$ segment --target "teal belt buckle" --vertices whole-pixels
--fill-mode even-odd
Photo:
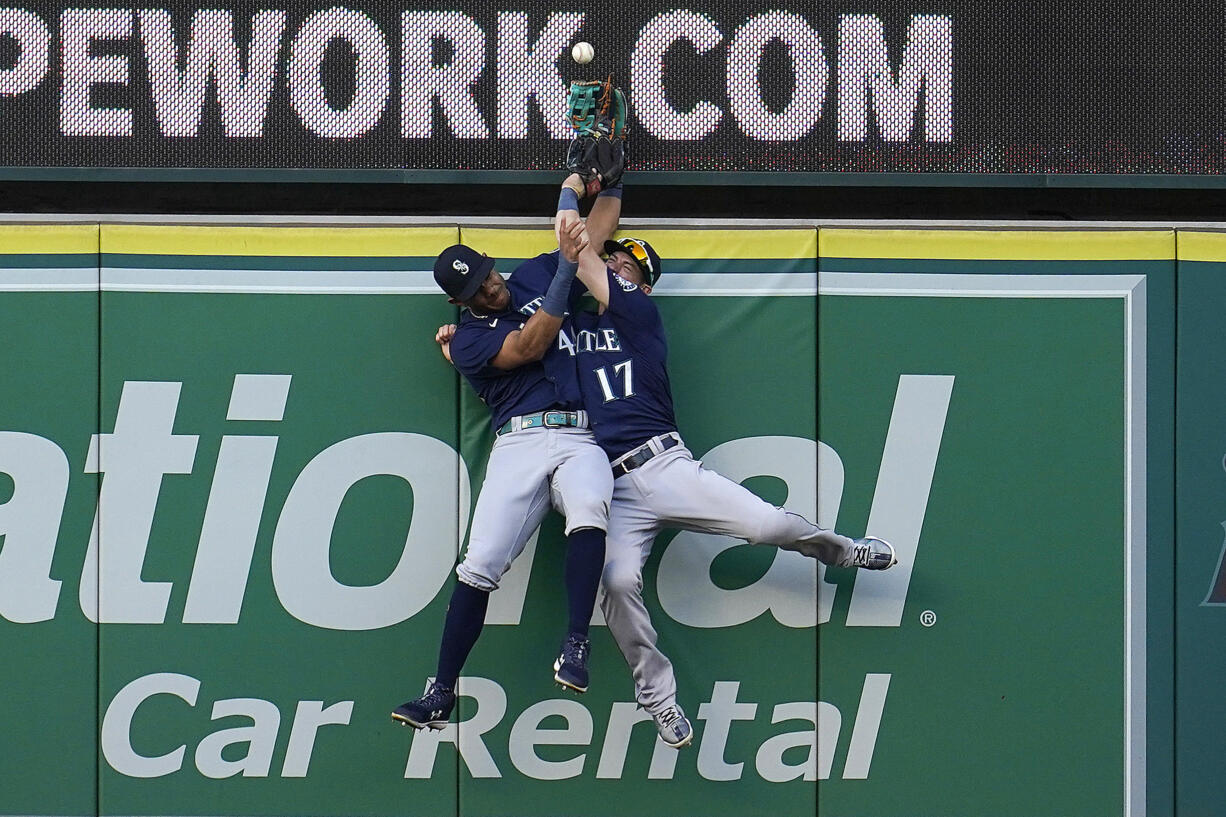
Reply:
[[[548,428],[564,427],[572,424],[567,412],[559,411],[547,411],[542,413],[542,421],[544,426]]]

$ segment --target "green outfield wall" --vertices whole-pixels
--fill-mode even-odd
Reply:
[[[1226,234],[1180,230],[1178,238],[1177,408],[1175,581],[1174,590],[1177,626],[1174,641],[1176,649],[1175,675],[1177,784],[1175,792],[1181,815],[1207,817],[1224,811],[1221,781],[1226,774],[1226,757],[1216,746],[1226,722],[1226,707],[1220,702],[1226,671],[1226,560],[1226,422],[1226,327],[1222,326],[1226,296]]]
[[[1224,336],[1226,236],[1206,231],[636,228],[667,260],[657,295],[669,334],[671,375],[682,434],[697,457],[766,498],[856,537],[870,530],[897,545],[901,564],[884,574],[824,567],[794,554],[685,531],[662,534],[645,569],[645,595],[697,732],[692,749],[667,749],[635,702],[630,675],[597,614],[590,693],[565,696],[551,682],[565,615],[560,518],[550,516],[492,597],[485,631],[461,678],[457,724],[420,734],[391,723],[389,709],[420,692],[434,668],[445,606],[491,440],[485,410],[436,351],[434,328],[457,318],[429,274],[434,255],[459,239],[490,253],[504,270],[552,246],[551,230],[460,225],[415,227],[104,225],[0,226],[0,373],[0,758],[0,816],[191,815],[218,817],[447,815],[961,817],[1220,815],[1223,647],[1226,642]]]

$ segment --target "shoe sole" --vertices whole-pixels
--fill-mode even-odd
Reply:
[[[400,725],[419,730],[423,728],[427,728],[435,730],[443,730],[449,721],[430,721],[422,723],[416,722],[409,718],[398,713],[393,712],[390,717]]]
[[[571,691],[582,694],[588,690],[587,686],[581,687],[565,679],[560,675],[561,663],[559,658],[554,664],[555,673],[554,678],[555,682],[565,690]]]
[[[898,562],[896,551],[893,545],[887,541],[883,540],[878,540],[887,546],[890,552],[891,559],[889,563],[883,570],[895,566]]]
[[[687,737],[677,743],[673,743],[666,740],[661,736],[661,740],[668,746],[677,750],[687,747],[692,743],[693,737],[692,731]]]

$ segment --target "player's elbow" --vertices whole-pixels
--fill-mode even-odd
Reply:
[[[521,360],[520,366],[526,363],[532,363],[541,361],[544,357],[547,350],[547,345],[543,344],[539,346],[533,346],[522,351]]]

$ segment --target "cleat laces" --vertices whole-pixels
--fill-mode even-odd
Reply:
[[[431,686],[429,691],[420,700],[422,707],[434,710],[438,710],[445,707],[452,692],[450,689],[435,682]]]
[[[587,639],[572,636],[568,640],[565,648],[563,652],[563,657],[564,663],[576,665],[581,667],[586,665],[590,648],[590,643]]]

